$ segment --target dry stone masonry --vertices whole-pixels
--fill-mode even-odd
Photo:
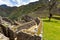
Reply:
[[[6,40],[41,40],[41,37],[37,33],[38,32],[38,27],[42,27],[42,26],[40,26],[40,19],[39,18],[33,18],[27,15],[23,16],[20,21],[16,21],[14,20],[14,21],[11,21],[10,19],[7,18],[4,18],[4,17],[0,17],[0,33],[3,34],[7,39]],[[41,28],[40,28],[41,29]],[[40,30],[41,31],[41,30]],[[41,32],[40,32],[41,33]],[[8,39],[9,38],[9,39]]]

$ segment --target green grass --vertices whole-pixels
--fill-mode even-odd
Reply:
[[[43,23],[44,31],[43,36],[43,40],[60,40],[60,20],[52,19],[49,23],[48,18],[46,18],[41,20],[43,20]]]

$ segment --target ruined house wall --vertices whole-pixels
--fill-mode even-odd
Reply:
[[[18,33],[17,34],[15,30],[15,32],[8,27],[3,26],[5,25],[0,24],[1,30],[2,30],[4,35],[7,37],[9,37],[10,40],[14,40],[15,37],[17,37],[17,40],[41,40],[41,37],[37,36],[33,36],[22,32],[18,32],[19,31],[23,30],[24,29],[28,29],[32,27],[33,26],[37,27],[34,25],[38,24],[39,25],[40,24],[40,20],[39,19],[33,20],[29,17],[28,17],[24,19],[26,22],[27,23],[21,26],[17,27],[17,30]],[[37,22],[37,20],[38,20],[38,21]],[[6,20],[6,22],[7,22],[7,21]],[[10,24],[9,23],[9,25],[10,25]]]
[[[18,27],[16,32],[17,32],[23,29],[27,29],[31,28],[31,27],[36,25],[36,23],[33,19],[33,21],[29,22]]]
[[[7,36],[8,36],[8,31],[6,27],[1,24],[0,23],[1,30],[2,30],[4,35]]]
[[[17,40],[41,40],[41,37],[37,36],[32,36],[28,34],[21,32],[20,31],[17,35]]]
[[[3,33],[7,38],[8,36],[10,40],[14,40],[14,39],[16,36],[14,32],[10,29],[9,28],[4,26],[1,24],[0,25],[0,26],[2,30],[0,30],[4,32]]]

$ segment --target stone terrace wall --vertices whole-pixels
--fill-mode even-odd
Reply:
[[[30,35],[23,32],[19,32],[20,31],[24,29],[28,29],[31,28],[32,26],[34,26],[40,23],[40,20],[36,19],[33,20],[34,19],[28,16],[24,17],[23,20],[25,20],[26,21],[26,24],[23,24],[22,26],[21,25],[20,26],[18,25],[18,27],[17,27],[17,32],[15,30],[14,31],[8,27],[5,26],[0,23],[0,32],[3,33],[5,36],[9,38],[9,40],[15,40],[16,37],[17,37],[17,40],[41,40],[41,37],[38,36],[32,36],[32,35]],[[10,23],[10,24],[7,25],[10,25],[11,24],[12,25],[13,23],[9,20],[4,18],[4,20],[3,21],[0,20],[1,22],[5,23],[5,22],[2,22],[5,21],[7,22]],[[38,21],[37,21],[38,20]],[[25,22],[24,22],[25,23]],[[18,33],[17,33],[18,32]]]
[[[22,32],[19,32],[17,35],[17,40],[41,40],[41,37],[37,36],[33,36]]]
[[[16,36],[14,32],[10,29],[9,28],[4,26],[1,24],[0,23],[1,31],[3,31],[3,33],[1,34],[3,34],[11,40],[14,40],[15,36]]]
[[[17,32],[23,29],[28,29],[37,24],[36,23],[33,19],[33,21],[29,22],[18,27],[16,32]]]

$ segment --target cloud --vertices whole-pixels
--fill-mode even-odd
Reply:
[[[13,4],[9,1],[11,0],[0,0],[0,5],[5,4],[9,6],[13,6]]]
[[[30,2],[34,2],[39,0],[30,0]]]
[[[50,1],[51,0],[49,0],[49,1]]]
[[[28,4],[28,3],[37,1],[39,0],[0,0],[0,5],[5,4],[8,6],[12,6],[10,7],[15,6],[19,6]]]

